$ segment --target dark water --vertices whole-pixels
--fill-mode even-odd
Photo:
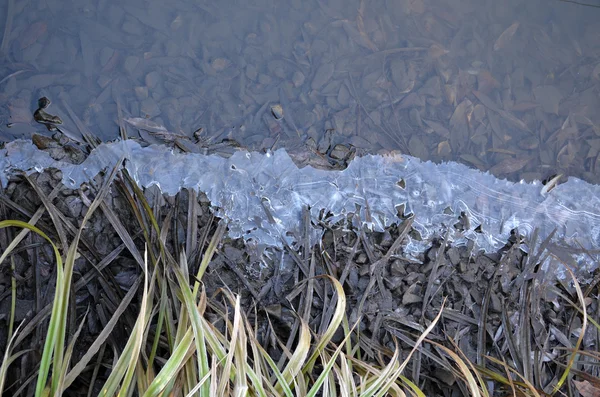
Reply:
[[[0,139],[7,141],[49,131],[32,119],[39,97],[46,96],[53,101],[47,112],[62,117],[64,133],[76,140],[87,130],[107,141],[119,135],[119,116],[145,118],[182,137],[195,134],[207,143],[231,138],[250,148],[286,147],[326,154],[335,144],[353,145],[360,152],[400,151],[425,159],[459,161],[509,179],[540,179],[561,173],[600,183],[600,8],[556,1],[511,0],[507,1],[410,0],[368,1],[231,1],[221,2],[137,0],[124,1],[4,0],[1,5],[0,114]],[[139,137],[141,132],[124,122],[128,136]]]

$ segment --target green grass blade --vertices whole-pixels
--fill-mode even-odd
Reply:
[[[201,379],[210,372],[210,365],[208,361],[208,356],[206,348],[206,342],[204,334],[204,326],[199,312],[194,300],[192,291],[188,285],[188,281],[183,275],[180,269],[175,266],[173,269],[177,278],[184,302],[187,309],[188,316],[190,317],[194,338],[198,363],[198,373]],[[201,395],[208,395],[210,390],[209,385],[209,381],[202,386]]]
[[[35,395],[41,396],[46,386],[57,337],[56,339],[58,325],[56,321],[51,321],[47,334],[42,355],[36,388]],[[57,286],[64,284],[63,267],[63,263],[59,252],[56,246],[46,234],[36,227],[24,222],[16,220],[7,220],[5,221],[0,221],[0,228],[11,227],[17,227],[30,230],[47,240],[53,249],[57,266]],[[14,248],[10,245],[0,257],[0,264]],[[60,303],[56,298],[53,303],[52,313],[58,312]]]

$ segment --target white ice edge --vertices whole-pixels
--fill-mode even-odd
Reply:
[[[458,243],[471,239],[484,251],[496,250],[505,244],[512,229],[517,228],[521,234],[530,235],[536,226],[539,230],[539,238],[544,239],[556,228],[556,240],[563,244],[597,251],[600,247],[600,187],[572,177],[543,196],[541,182],[513,183],[456,163],[435,164],[404,155],[369,155],[354,159],[345,171],[328,171],[307,167],[299,169],[283,148],[268,154],[239,151],[229,158],[211,155],[177,153],[163,146],[142,147],[132,140],[101,144],[80,166],[54,160],[45,152],[39,150],[29,141],[20,140],[9,143],[0,152],[0,182],[6,187],[9,174],[19,171],[31,173],[52,167],[63,171],[63,184],[74,189],[123,158],[127,159],[124,166],[141,187],[156,185],[166,194],[174,195],[183,188],[205,192],[217,214],[229,220],[229,235],[234,238],[240,237],[270,246],[281,246],[283,238],[291,240],[288,232],[299,231],[303,206],[310,206],[314,218],[324,208],[339,217],[358,212],[361,219],[378,231],[397,221],[397,206],[404,204],[406,213],[414,214],[414,226],[422,236],[422,242],[411,238],[404,250],[410,253],[423,252],[435,235],[444,235],[450,230],[450,238]],[[453,227],[461,212],[467,213],[470,223],[469,229],[461,232]],[[594,260],[581,253],[574,258],[579,265],[591,269],[597,267]],[[264,213],[266,204],[277,222],[269,223]],[[405,185],[404,189],[397,184],[401,179]],[[474,230],[479,226],[482,232]]]

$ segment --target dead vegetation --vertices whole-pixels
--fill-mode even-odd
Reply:
[[[311,241],[308,231],[294,247],[264,252],[225,237],[226,225],[214,217],[194,192],[185,192],[168,199],[150,190],[143,193],[126,174],[114,171],[77,191],[63,189],[51,172],[16,180],[0,195],[2,263],[2,349],[5,355],[0,370],[0,386],[6,395],[160,395],[355,396],[490,395],[541,396],[558,394],[598,396],[598,278],[582,283],[568,270],[572,280],[558,281],[539,270],[545,256],[554,254],[549,241],[527,241],[528,255],[518,234],[495,255],[483,255],[468,247],[451,247],[441,236],[421,258],[407,258],[403,253],[403,239],[411,230],[411,218],[381,234],[353,228],[351,219],[330,225],[325,218],[311,223],[326,230],[321,241]]]

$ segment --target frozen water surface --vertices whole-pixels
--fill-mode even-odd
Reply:
[[[344,171],[326,171],[310,167],[298,168],[283,148],[268,154],[240,151],[229,158],[211,155],[177,153],[164,146],[142,147],[132,140],[101,144],[80,166],[53,160],[47,153],[40,151],[27,140],[10,142],[0,153],[0,180],[5,187],[10,173],[18,170],[31,173],[47,168],[62,169],[64,184],[74,189],[122,158],[126,158],[125,167],[142,187],[157,185],[165,194],[174,195],[183,188],[194,189],[207,195],[217,215],[228,219],[230,237],[250,239],[267,246],[281,246],[283,238],[292,242],[288,232],[298,231],[303,207],[308,206],[315,218],[323,208],[339,219],[352,212],[376,231],[398,221],[398,209],[404,207],[404,214],[414,214],[414,225],[423,239],[410,239],[404,251],[415,254],[425,249],[435,235],[444,235],[450,229],[450,239],[459,244],[472,239],[482,250],[493,251],[504,245],[512,229],[517,228],[523,234],[530,236],[536,226],[542,239],[556,229],[556,242],[597,252],[600,247],[600,187],[574,178],[542,195],[542,183],[513,183],[456,163],[435,164],[404,155],[369,155],[357,158]],[[596,267],[592,258],[580,254],[575,260],[587,268]],[[461,213],[470,220],[463,231],[454,227]],[[273,215],[272,222],[265,214],[266,209]]]

